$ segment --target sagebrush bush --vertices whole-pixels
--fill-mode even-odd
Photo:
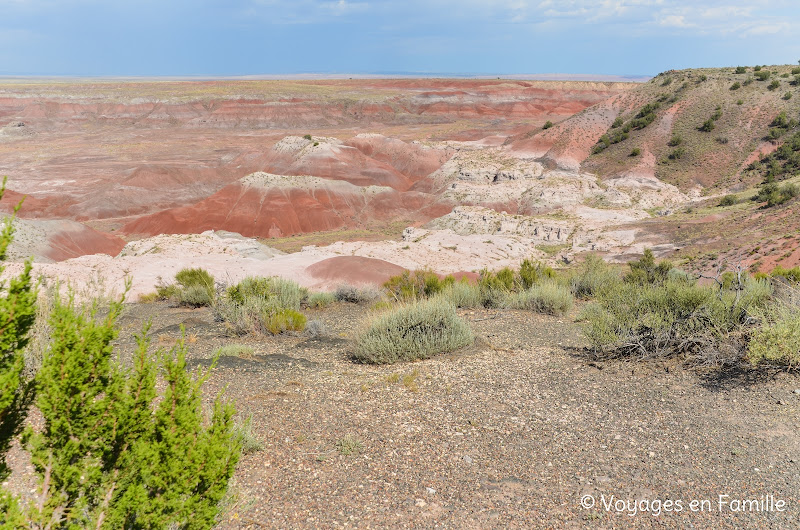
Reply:
[[[256,295],[244,297],[241,303],[234,298],[227,296],[220,298],[215,304],[214,309],[216,318],[226,323],[230,334],[235,335],[255,334],[265,335],[269,334],[273,335],[288,331],[303,331],[306,321],[305,316],[301,313],[290,308],[281,307],[277,298],[266,298]]]
[[[472,343],[474,339],[468,324],[458,316],[454,305],[443,298],[436,297],[428,300],[412,302],[376,316],[369,323],[369,327],[356,338],[354,355],[356,359],[362,362],[377,364],[388,364],[400,361],[410,361],[428,358],[437,354],[452,351]]]
[[[737,204],[738,200],[736,196],[736,195],[729,194],[722,197],[722,198],[718,204],[719,206],[724,207],[731,206]]]
[[[617,284],[613,289],[604,291],[596,302],[586,307],[580,318],[588,323],[584,331],[596,350],[616,355],[646,358],[683,354],[701,362],[711,360],[726,362],[732,359],[719,359],[717,355],[720,348],[756,312],[764,307],[771,291],[767,282],[746,279],[743,291],[723,290],[715,286],[701,286],[692,281],[668,279],[662,282],[640,284],[628,282]]]
[[[780,277],[795,283],[800,283],[800,267],[794,267],[790,269],[787,269],[780,266],[776,266],[771,272],[770,275],[775,278]]]
[[[660,283],[666,280],[670,271],[673,267],[669,261],[663,260],[657,264],[654,255],[650,249],[646,249],[642,257],[638,260],[628,262],[629,272],[623,276],[623,281],[640,285]]]
[[[193,285],[179,290],[177,296],[178,302],[182,305],[193,307],[211,306],[214,300],[213,295],[210,293],[208,289],[200,285]]]
[[[610,266],[600,257],[593,255],[589,255],[583,263],[579,266],[570,279],[570,283],[573,294],[577,298],[584,299],[588,299],[598,295],[607,289],[611,289],[617,284],[621,282],[621,277],[618,271]]]
[[[246,277],[237,284],[227,289],[227,296],[232,300],[241,304],[248,298],[261,298],[273,301],[275,305],[279,307],[300,310],[302,304],[308,297],[308,290],[293,281],[277,277]]]
[[[458,308],[475,308],[483,306],[483,299],[481,295],[480,287],[475,283],[465,280],[453,283],[444,288],[440,295],[443,298],[449,301]]]
[[[336,300],[334,293],[326,292],[316,292],[308,295],[307,306],[314,308],[324,308],[334,303]]]
[[[747,350],[747,358],[752,364],[769,363],[787,366],[791,369],[800,366],[800,311],[799,307],[781,304],[766,312],[763,324],[752,333]]]
[[[198,306],[203,305],[210,305],[213,301],[215,293],[215,284],[213,276],[205,270],[201,268],[187,268],[179,271],[174,277],[179,288],[177,292],[178,301],[182,304]],[[205,296],[201,295],[200,290],[205,291]]]
[[[439,293],[447,286],[455,283],[455,278],[451,275],[441,278],[431,270],[417,270],[412,272],[406,270],[401,274],[392,277],[384,283],[384,287],[390,296],[396,300],[411,300],[427,298]]]
[[[238,344],[229,344],[221,347],[216,351],[216,355],[223,357],[249,357],[253,355],[254,351],[252,347],[246,345]]]
[[[382,297],[381,291],[373,287],[358,287],[353,285],[344,284],[337,286],[337,287],[334,293],[336,300],[341,302],[356,303],[369,303],[379,299]]]
[[[299,311],[302,303],[308,298],[308,291],[294,282],[276,277],[247,277],[237,284],[228,288],[225,294],[216,301],[214,308],[216,318],[226,323],[231,334],[240,335],[251,333],[264,335],[269,334],[274,335],[289,331],[303,331],[307,318]]]
[[[508,306],[515,309],[523,309],[545,314],[560,316],[568,313],[572,306],[573,302],[572,294],[568,288],[551,280],[532,286],[528,289],[514,294],[509,297]]]

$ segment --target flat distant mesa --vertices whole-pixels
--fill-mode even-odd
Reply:
[[[42,264],[80,258],[80,264],[101,260],[106,269],[117,261],[151,260],[130,246],[137,241],[159,241],[159,249],[190,244],[183,235],[229,233],[257,239],[247,245],[262,245],[259,272],[291,275],[310,285],[324,281],[303,272],[316,262],[343,254],[381,260],[395,266],[453,272],[498,267],[528,257],[567,262],[584,252],[600,252],[614,260],[626,260],[649,247],[661,255],[674,253],[697,260],[699,268],[711,265],[705,255],[743,256],[754,262],[794,266],[800,256],[763,243],[773,237],[760,227],[759,203],[738,200],[728,207],[718,208],[719,197],[732,192],[747,196],[765,177],[757,163],[791,139],[800,116],[800,88],[791,66],[670,71],[643,83],[593,81],[539,81],[515,79],[341,79],[116,81],[106,80],[57,83],[33,80],[0,81],[0,174],[10,178],[0,207],[7,213],[26,195],[11,256],[16,260],[32,255]],[[795,200],[779,205],[787,222],[800,219]],[[222,245],[220,267],[233,267]],[[794,178],[790,165],[785,164],[780,180]],[[68,264],[46,266],[54,276]],[[92,254],[115,256],[110,263]],[[730,226],[745,227],[734,235]]]

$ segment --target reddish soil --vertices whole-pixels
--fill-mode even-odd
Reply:
[[[235,183],[192,206],[175,208],[138,218],[122,227],[125,234],[154,235],[164,233],[199,233],[209,229],[233,231],[249,237],[273,238],[305,233],[333,230],[344,227],[365,227],[401,219],[411,222],[423,222],[448,213],[453,204],[438,202],[434,196],[414,191],[402,192],[391,190],[368,194],[353,186],[333,186],[310,189],[298,187],[279,187],[262,188]]]
[[[356,256],[338,256],[326,259],[309,266],[306,270],[313,278],[330,283],[338,282],[353,285],[382,285],[391,277],[400,274],[406,269],[383,260]]]
[[[11,82],[0,85],[0,174],[9,176],[9,189],[30,195],[22,216],[86,220],[126,218],[197,203],[251,172],[262,170],[286,174],[302,173],[349,181],[360,185],[381,184],[404,190],[440,165],[449,153],[429,150],[399,140],[462,138],[466,130],[471,138],[513,134],[547,119],[561,119],[633,86],[625,83],[544,82],[422,79],[378,80],[138,82]],[[269,150],[282,137],[292,134],[330,136],[351,140],[334,156],[304,157],[297,160],[279,156]],[[363,132],[380,132],[395,139],[352,138]]]

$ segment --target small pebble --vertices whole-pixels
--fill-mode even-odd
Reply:
[[[436,489],[428,487],[427,486],[426,491],[429,495],[433,495],[436,493]]]
[[[464,455],[463,458],[464,462],[468,464],[471,464],[475,461],[468,455]]]

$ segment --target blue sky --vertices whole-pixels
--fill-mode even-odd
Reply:
[[[485,74],[580,73],[627,75],[651,75],[670,68],[795,63],[800,59],[800,3],[796,0],[728,0],[710,1],[672,0],[402,0],[0,0],[0,75],[245,75],[311,73],[414,73]]]

